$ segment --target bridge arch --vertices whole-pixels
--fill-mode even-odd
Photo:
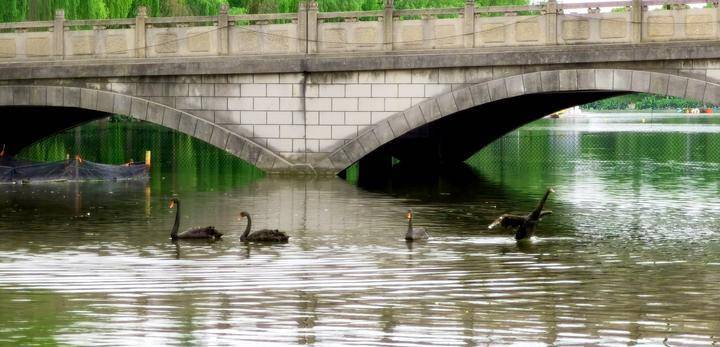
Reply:
[[[529,118],[510,123],[511,127],[484,141],[484,145],[488,144],[509,131],[538,118],[567,107],[602,99],[611,96],[637,92],[678,97],[713,104],[720,102],[720,85],[702,80],[666,72],[657,72],[621,69],[569,69],[525,73],[496,79],[476,84],[440,95],[415,105],[404,111],[396,113],[365,130],[328,155],[327,159],[338,173],[382,147],[388,145],[412,132],[437,122],[445,120],[457,114],[470,112],[485,106],[516,100],[520,100],[524,97],[535,97],[534,101],[542,101],[543,97],[555,94],[570,95],[585,95],[582,102],[566,104],[558,103],[556,107],[540,112]],[[484,117],[481,115],[473,114],[468,117]]]
[[[33,85],[8,85],[0,87],[0,108],[11,109],[16,111],[32,109],[72,109],[84,114],[80,118],[45,126],[44,132],[40,131],[26,142],[22,143],[21,147],[35,142],[46,136],[78,125],[84,122],[100,118],[112,114],[121,114],[179,131],[197,139],[201,140],[244,160],[263,170],[270,171],[280,170],[293,166],[290,162],[268,149],[219,125],[207,121],[192,114],[141,98],[113,92],[85,88],[73,87]],[[24,119],[24,123],[41,129],[43,119]],[[37,113],[19,112],[34,118]],[[29,129],[29,133],[24,135],[33,136],[33,131]],[[12,131],[13,126],[6,126],[7,130]]]

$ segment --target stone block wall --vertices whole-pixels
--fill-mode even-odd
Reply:
[[[155,77],[137,79],[116,78],[107,83],[84,83],[87,87],[104,89],[145,99],[190,113],[239,135],[246,137],[290,160],[311,161],[320,158],[338,148],[368,127],[425,100],[468,85],[511,74],[512,68],[460,68],[318,73],[304,74],[300,73]]]

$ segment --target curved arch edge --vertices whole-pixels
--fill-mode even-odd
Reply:
[[[496,101],[523,95],[541,93],[583,91],[609,91],[646,93],[684,98],[709,104],[718,104],[720,100],[720,85],[702,80],[660,72],[619,69],[568,69],[525,73],[482,82],[440,95],[415,105],[406,110],[394,114],[370,127],[329,154],[325,158],[337,174],[381,146],[394,140],[414,129],[455,113]]]
[[[245,137],[219,125],[209,122],[190,113],[178,110],[162,104],[136,97],[114,92],[76,87],[24,85],[2,85],[0,89],[0,106],[40,106],[71,107],[97,111],[113,114],[121,114],[179,131],[190,136],[208,143],[241,159],[267,172],[273,172],[295,166],[283,157]],[[307,168],[299,168],[301,172]]]

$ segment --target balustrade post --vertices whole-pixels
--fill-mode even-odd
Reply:
[[[64,37],[65,27],[64,23],[65,19],[65,14],[63,9],[58,9],[55,13],[54,21],[53,26],[53,55],[56,59],[60,60],[64,59]]]
[[[638,43],[642,42],[642,29],[643,11],[643,7],[642,0],[633,0],[632,3],[631,13],[632,33],[632,43]]]
[[[434,28],[437,23],[437,17],[432,15],[426,14],[421,15],[422,31],[422,41],[418,42],[411,42],[415,44],[420,44],[423,48],[429,50],[437,48],[440,43],[440,41],[435,32]],[[395,17],[396,22],[401,18]]]
[[[228,12],[229,6],[228,4],[221,4],[217,23],[218,29],[217,40],[218,38],[218,51],[219,55],[223,56],[229,54],[229,25],[230,25]]]
[[[465,4],[463,23],[464,33],[464,48],[470,48],[474,47],[475,15],[475,0],[467,0]]]
[[[144,58],[147,56],[146,47],[147,43],[146,36],[147,8],[144,6],[140,6],[137,8],[137,12],[135,20],[135,42],[136,58]]]
[[[307,9],[307,53],[313,54],[318,52],[318,5],[317,1],[313,0],[308,2]]]
[[[545,4],[546,28],[546,43],[549,45],[554,45],[558,44],[558,11],[559,13],[557,0],[550,0]]]
[[[298,8],[297,33],[298,39],[298,53],[308,53],[308,44],[307,29],[308,23],[307,19],[308,14],[307,9],[307,5],[304,1],[300,1]]]
[[[383,19],[384,29],[384,51],[393,51],[393,42],[394,40],[393,35],[394,13],[394,0],[385,0],[384,15]]]

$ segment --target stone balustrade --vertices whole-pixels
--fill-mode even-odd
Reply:
[[[610,43],[633,43],[666,41],[715,40],[719,38],[717,3],[707,8],[689,8],[683,5],[704,1],[621,1],[563,4],[551,1],[543,5],[476,7],[473,0],[468,0],[464,8],[421,9],[401,10],[393,9],[392,0],[386,0],[385,10],[321,13],[314,1],[300,3],[299,12],[282,14],[228,15],[227,6],[222,7],[218,16],[152,18],[147,16],[145,8],[138,9],[136,18],[100,20],[65,20],[63,10],[57,11],[55,21],[0,23],[0,61],[101,59],[106,58],[137,58],[230,56],[354,52],[409,51],[535,45],[568,45]],[[648,10],[648,6],[670,3],[670,10]],[[625,11],[599,13],[598,7],[621,8]],[[564,13],[565,10],[586,9],[588,13]]]

